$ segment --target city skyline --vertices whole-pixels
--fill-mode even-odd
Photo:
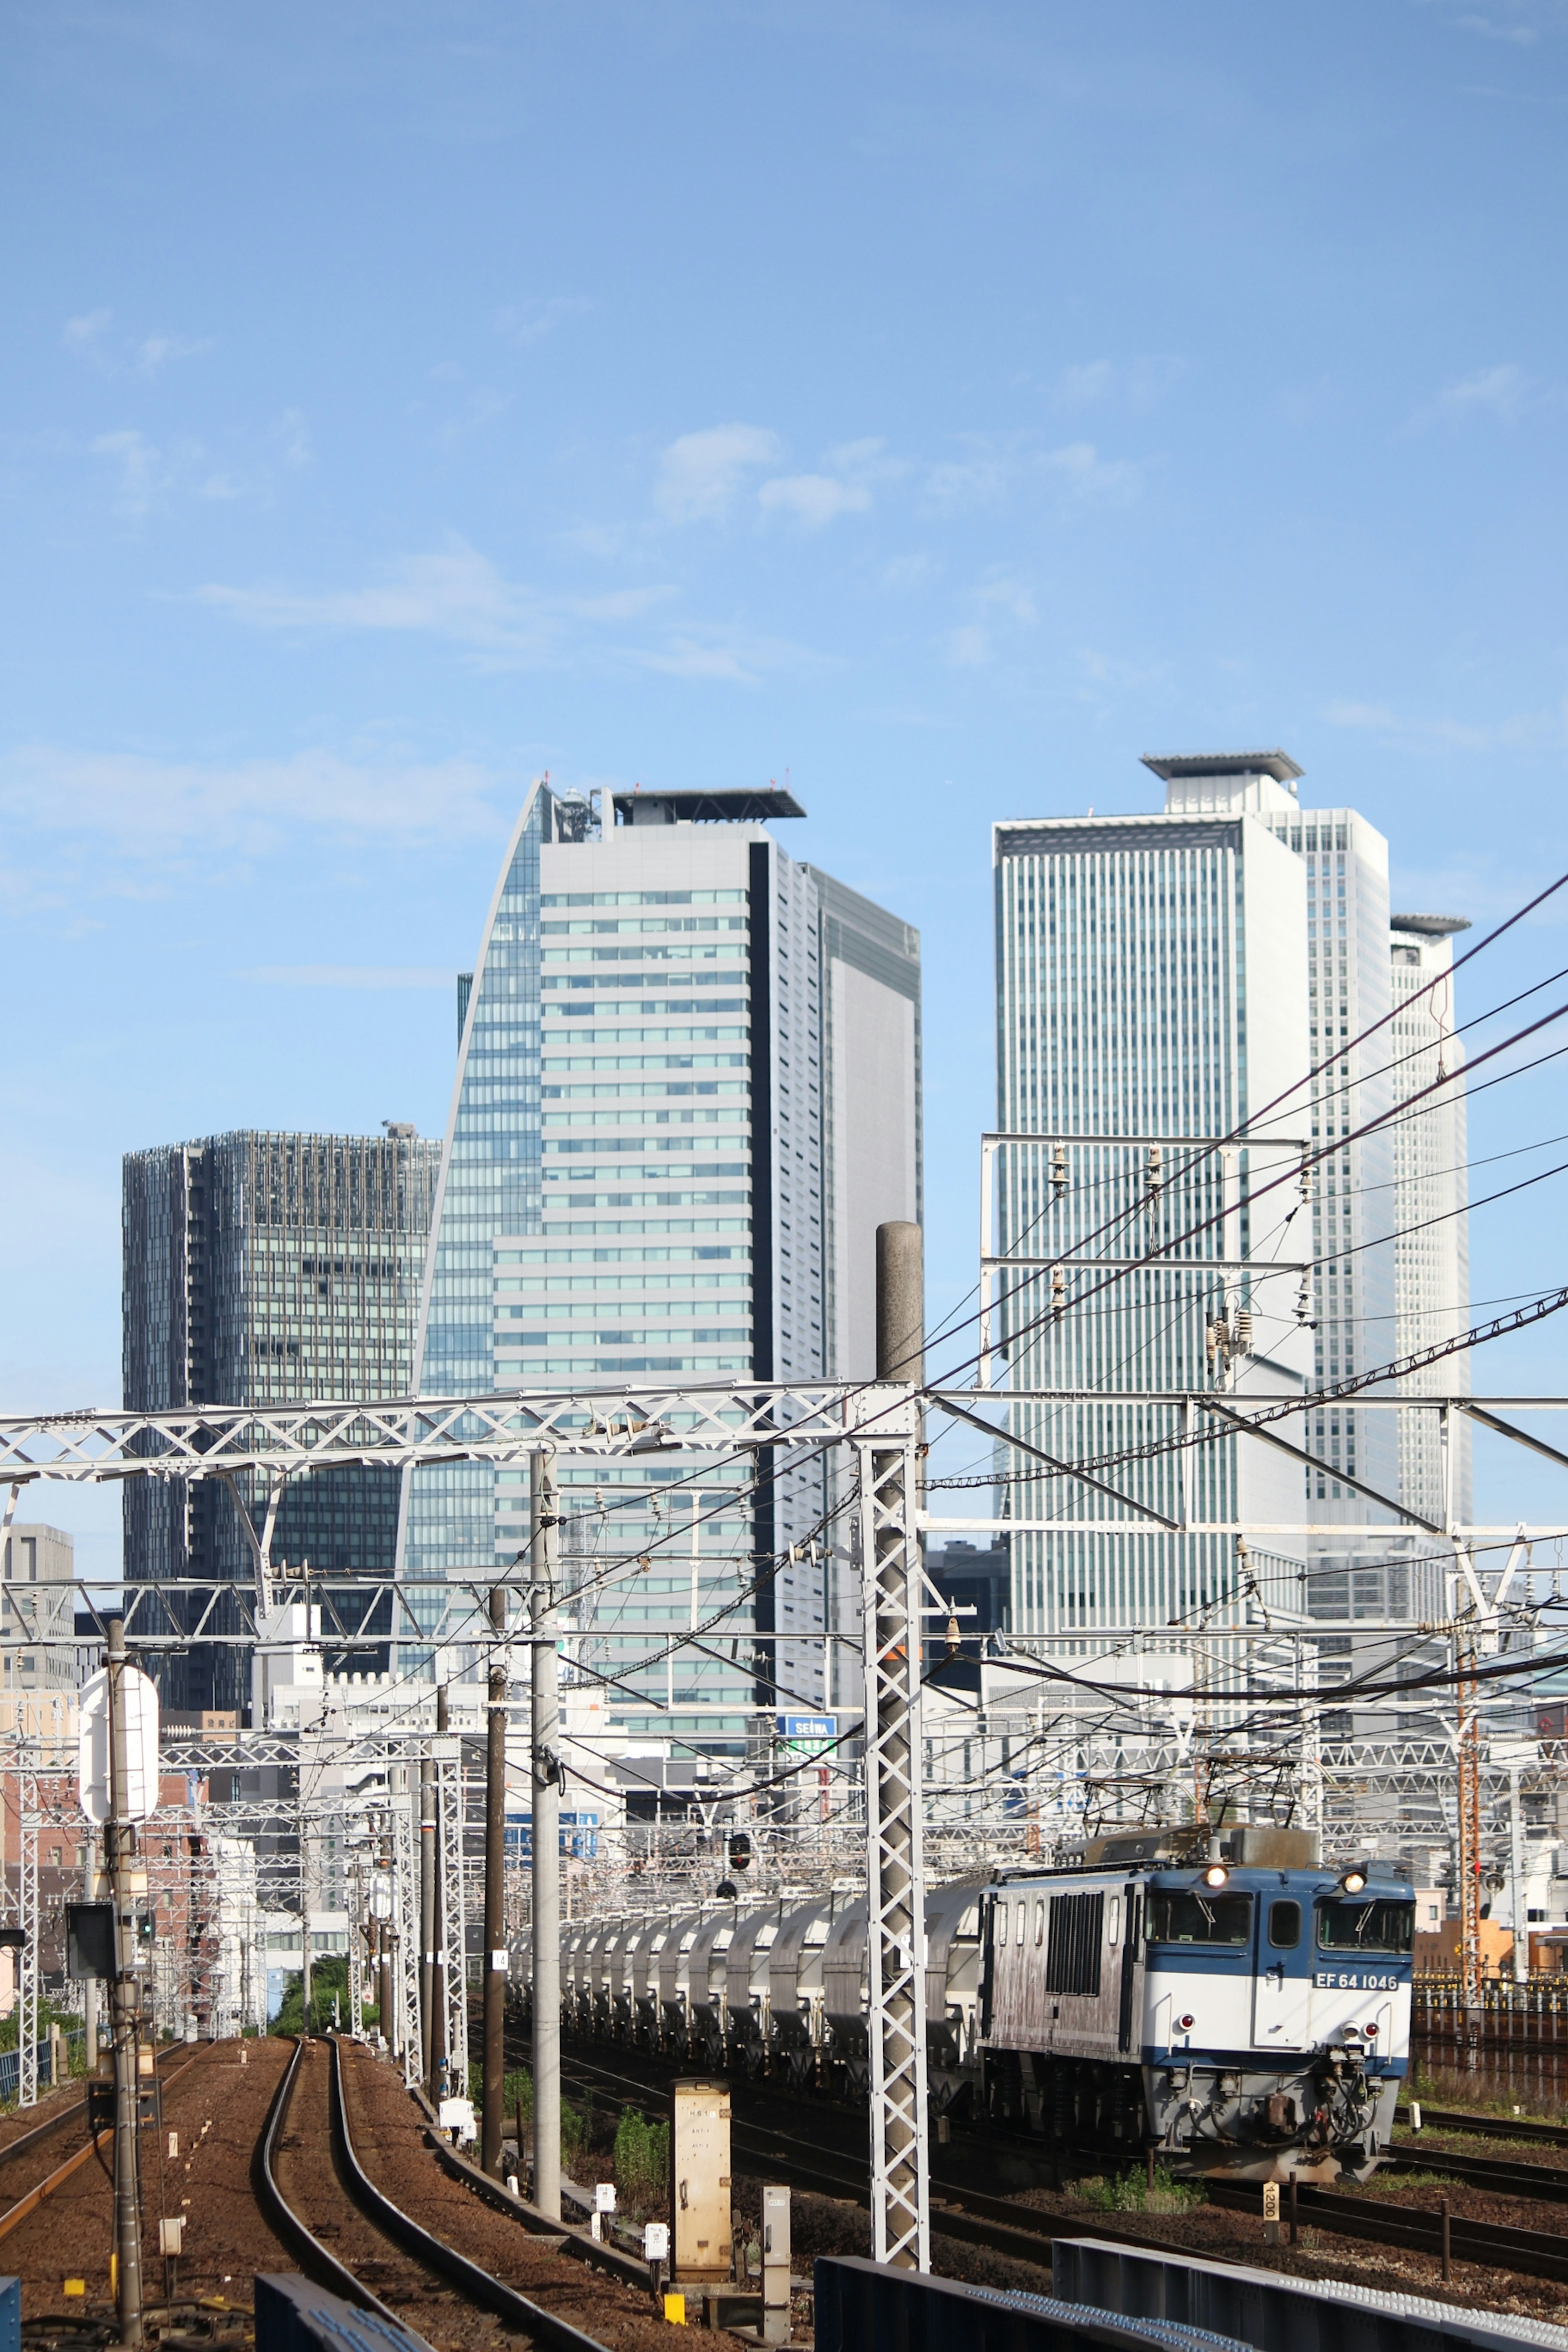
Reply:
[[[1479,935],[1567,861],[1561,655],[1563,321],[1539,289],[1563,173],[1552,106],[1568,66],[1563,24],[1547,6],[1258,12],[936,7],[915,19],[814,8],[765,21],[527,19],[478,0],[466,39],[417,6],[370,45],[331,7],[192,26],[172,0],[153,0],[135,20],[34,15],[12,27],[8,163],[22,190],[6,396],[6,727],[0,747],[14,1110],[0,1153],[0,1391],[30,1409],[110,1402],[118,1383],[119,1161],[125,1151],[216,1130],[441,1129],[450,1070],[451,998],[527,779],[545,770],[560,790],[790,782],[810,813],[797,853],[920,929],[926,981],[927,1223],[933,1312],[957,1313],[975,1277],[975,1137],[991,1117],[987,827],[994,816],[1134,810],[1143,749],[1286,741],[1326,803],[1356,808],[1394,845],[1394,906],[1465,913]],[[1529,1232],[1497,1210],[1473,1219],[1477,1300],[1528,1287]],[[1477,1100],[1470,1149],[1480,1157],[1531,1140],[1527,1082]],[[1480,1446],[1477,1493],[1549,1510],[1549,1469]],[[1502,1388],[1552,1386],[1556,1339],[1545,1330],[1489,1351]],[[107,1566],[115,1515],[80,1496],[78,1556]],[[1491,953],[1500,998],[1525,973],[1540,918]],[[783,204],[760,153],[809,156]]]

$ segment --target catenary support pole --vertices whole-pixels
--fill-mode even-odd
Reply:
[[[874,2260],[924,2271],[930,2267],[929,2168],[926,2106],[925,1925],[922,1843],[922,1753],[920,1715],[921,1581],[916,1517],[920,1427],[918,1391],[923,1374],[923,1277],[921,1228],[898,1221],[877,1227],[877,1432],[856,1446],[859,1469],[868,1911],[868,1946],[872,2250]]]
[[[449,2065],[455,2058],[466,2066],[466,2053],[454,2053],[447,2049],[447,1973],[445,1959],[446,1919],[440,1857],[444,1831],[441,1816],[441,1792],[437,1784],[435,1800],[436,1838],[436,1870],[434,1888],[431,1990],[433,2025],[431,2062],[434,2079],[428,2094],[435,2100],[452,2095],[454,2088]],[[437,1687],[437,1736],[446,1738],[449,1731],[448,1686],[444,1683]]]
[[[438,2095],[436,2074],[441,2032],[434,2003],[436,1904],[439,1863],[437,1835],[435,1765],[426,1757],[419,1765],[420,1809],[419,1867],[420,1878],[420,1930],[419,2000],[422,2041],[421,2069],[426,2095],[433,2099]]]
[[[533,2204],[552,2221],[560,2220],[560,2045],[559,1734],[555,1601],[558,1508],[552,1454],[541,1450],[531,1455],[530,1561],[531,1565],[531,1945],[534,2168]]]
[[[393,1916],[382,1923],[379,1942],[380,1954],[378,1998],[382,2032],[387,2050],[396,2055],[398,2040],[393,1956],[395,1908],[395,1896]],[[390,1823],[384,1822],[381,1869],[389,1883],[396,1883],[391,1878],[395,1864],[390,1834]]]
[[[140,2346],[143,2341],[138,2155],[139,2041],[138,2036],[138,1982],[134,1970],[136,1925],[132,1907],[130,1852],[132,1832],[128,1816],[129,1754],[123,1676],[127,1662],[122,1619],[115,1617],[109,1623],[108,1669],[110,1738],[110,1819],[106,1824],[106,1842],[115,1925],[115,1974],[110,1987],[115,2089],[114,2187],[117,2314],[121,2345]]]
[[[503,2123],[505,1965],[504,1834],[508,1675],[505,1656],[506,1592],[499,1581],[490,1588],[489,1607],[492,1643],[488,1682],[483,1982],[482,2001],[483,2059],[482,2168],[493,2177],[500,2178]]]

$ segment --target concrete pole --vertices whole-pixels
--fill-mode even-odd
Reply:
[[[115,2085],[114,2190],[117,2310],[121,2345],[139,2347],[143,2341],[138,2158],[139,2085],[138,1989],[134,1968],[136,1927],[132,1906],[130,1850],[132,1831],[127,1816],[129,1759],[123,1678],[126,1658],[122,1619],[110,1620],[108,1658],[110,1739],[110,1818],[105,1829],[115,1923],[116,1971],[110,1986]]]
[[[83,1983],[84,2042],[84,2062],[86,2074],[90,2076],[96,2072],[99,2057],[99,1979],[89,1977]],[[79,1850],[83,1871],[82,1899],[90,1902],[96,1898],[96,1843],[90,1834],[81,1841]]]
[[[877,1380],[919,1384],[923,1381],[923,1265],[921,1227],[911,1223],[891,1222],[877,1226],[876,1239]]]
[[[533,1453],[531,1465],[531,1955],[534,2162],[533,2204],[552,2221],[560,2220],[560,2023],[559,1719],[555,1599],[558,1508],[552,1454],[542,1450]]]
[[[1529,1976],[1529,1931],[1527,1912],[1522,1809],[1521,1794],[1521,1766],[1515,1759],[1509,1764],[1510,1833],[1510,1873],[1513,1927],[1512,1973],[1516,1983],[1525,1984]]]
[[[506,1598],[504,1587],[498,1582],[489,1589],[489,1613],[493,1640],[488,1685],[483,1988],[482,1991],[483,2083],[481,2158],[482,2169],[498,2179],[501,2176],[502,2158],[506,1961],[504,1897],[504,1834],[507,1675],[504,1648]]]

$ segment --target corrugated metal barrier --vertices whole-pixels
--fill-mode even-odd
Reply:
[[[376,2313],[358,2308],[297,2273],[256,2274],[254,2279],[256,2352],[432,2352],[424,2336]],[[0,2338],[0,2352],[7,2351]]]
[[[857,2258],[822,2257],[815,2264],[816,2352],[1244,2352],[1235,2340],[1161,2318],[1131,2318],[1029,2293],[978,2287]]]
[[[1475,2352],[1510,2352],[1522,2343],[1568,2352],[1568,2329],[1510,2314],[1469,2310],[1424,2298],[1333,2282],[1307,2280],[1241,2265],[1208,2263],[1196,2259],[1097,2240],[1057,2238],[1052,2250],[1053,2288],[1064,2304],[1118,2314],[1126,2326],[1164,2320],[1219,2332],[1260,2352],[1436,2352],[1438,2346],[1475,2347]]]

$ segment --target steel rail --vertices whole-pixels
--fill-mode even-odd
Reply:
[[[31,2214],[60,2186],[82,2168],[105,2144],[112,2144],[112,2127],[95,2134],[85,2145],[0,2214],[0,2239],[5,2236]],[[74,2118],[85,2115],[87,2103],[84,2098],[0,2148],[0,2166],[27,2147],[36,2144]],[[209,2055],[212,2045],[159,2079],[163,2087],[169,2087]]]
[[[1568,2147],[1568,2126],[1532,2119],[1489,2116],[1473,2111],[1440,2109],[1420,2102],[1424,2129],[1468,2133],[1487,2137],[1532,2141]],[[1401,2106],[1396,2115],[1396,2124],[1410,2126],[1409,2107]]]
[[[1568,2200],[1568,2166],[1535,2165],[1502,2158],[1426,2149],[1419,2142],[1388,2149],[1383,2165],[1394,2173],[1415,2172],[1450,2178],[1490,2193],[1536,2198],[1557,2201]]]
[[[303,2267],[344,2299],[392,2323],[402,2333],[407,2326],[313,2234],[288,2202],[278,2181],[274,2166],[279,2139],[287,2116],[306,2047],[304,2035],[296,2038],[295,2049],[275,2092],[258,2147],[253,2184],[264,2213],[276,2233],[300,2261]]]
[[[353,2200],[383,2233],[470,2301],[489,2310],[513,2329],[565,2352],[606,2352],[600,2343],[489,2273],[408,2216],[373,2182],[360,2163],[353,2145],[343,2093],[341,2042],[331,2037],[331,2112],[334,2150],[349,2181]]]

